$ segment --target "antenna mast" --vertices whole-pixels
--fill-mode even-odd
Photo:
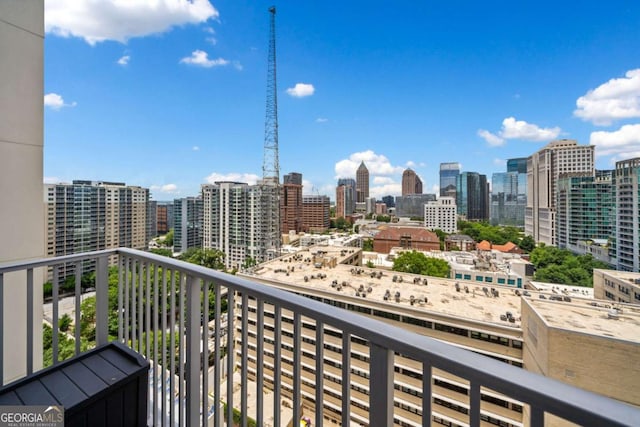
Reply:
[[[270,28],[267,73],[267,84],[263,171],[262,192],[263,208],[265,225],[264,230],[264,241],[266,252],[266,260],[279,256],[281,243],[279,165],[278,138],[277,95],[276,72],[276,54],[275,21],[276,9],[273,5],[268,10],[270,14]]]

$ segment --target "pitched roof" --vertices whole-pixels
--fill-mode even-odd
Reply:
[[[512,242],[508,242],[503,245],[491,244],[488,240],[484,240],[477,244],[476,249],[486,251],[495,250],[506,253],[511,252],[519,252],[520,250],[518,246]]]

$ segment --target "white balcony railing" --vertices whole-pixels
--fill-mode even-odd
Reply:
[[[82,266],[90,261],[96,265],[96,346],[116,338],[153,362],[150,374],[149,425],[224,425],[234,425],[232,411],[222,412],[220,402],[239,409],[241,414],[240,425],[248,425],[250,388],[256,392],[253,412],[257,425],[282,425],[290,420],[281,419],[281,403],[284,396],[292,401],[292,420],[301,419],[303,407],[325,401],[324,331],[328,329],[342,331],[342,354],[338,369],[332,369],[331,376],[340,375],[341,395],[339,415],[343,426],[355,420],[363,424],[363,414],[353,414],[353,401],[366,409],[370,426],[389,426],[400,418],[394,414],[394,357],[398,354],[418,362],[422,369],[421,415],[418,424],[429,425],[439,413],[433,406],[433,368],[469,381],[466,424],[477,427],[482,421],[481,389],[486,389],[525,404],[523,424],[543,426],[547,413],[581,425],[637,425],[640,415],[637,408],[408,331],[379,321],[248,280],[172,259],[131,249],[118,249],[0,265],[0,317],[6,304],[13,304],[3,297],[4,276],[19,271],[26,272],[27,299],[24,319],[14,319],[28,324],[26,372],[33,372],[33,330],[42,326],[32,324],[34,310],[41,310],[33,305],[34,269],[51,267],[53,272],[52,328],[56,332],[61,317],[58,271],[71,264],[76,270],[75,307],[80,307]],[[358,343],[365,342],[369,352],[367,366],[369,373],[368,402],[362,403],[362,389],[352,388],[352,337],[358,337]],[[305,364],[305,380],[303,384],[302,318],[315,324],[315,389],[309,389],[309,363]],[[0,328],[0,356],[11,350],[4,343],[10,342],[8,326]],[[109,259],[118,266],[118,281],[109,287]],[[266,408],[263,390],[273,388],[273,407]],[[53,333],[53,364],[59,363],[58,336]],[[322,405],[314,411],[315,425],[324,425]],[[283,311],[287,317],[287,330],[292,330],[292,337],[283,337]],[[75,327],[76,354],[80,353],[80,327]],[[233,382],[235,367],[240,366],[238,384]],[[81,313],[77,308],[74,323],[79,326]],[[283,369],[284,352],[292,362]],[[4,356],[0,368],[0,381],[4,376]],[[240,401],[234,401],[234,391],[240,390]],[[228,298],[227,310],[223,310],[223,301]],[[210,321],[214,324],[211,335],[208,326]],[[265,323],[265,309],[268,305],[268,319]],[[335,399],[327,405],[337,408]],[[117,297],[117,310],[111,309]],[[358,359],[358,369],[362,369],[362,361]],[[268,412],[274,419],[265,420]],[[226,391],[221,387],[226,378]],[[250,377],[256,382],[250,387]]]

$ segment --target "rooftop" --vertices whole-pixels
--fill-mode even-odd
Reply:
[[[536,299],[531,298],[528,302],[532,307],[550,327],[559,328],[581,333],[609,337],[640,344],[640,306],[627,304],[620,306],[614,303],[618,310],[612,309],[611,302],[599,301],[592,301],[588,303],[571,303],[567,304],[560,302]]]
[[[379,304],[388,305],[390,309],[401,306],[405,309],[433,313],[509,327],[520,328],[521,298],[528,298],[539,312],[552,326],[614,336],[624,340],[636,341],[640,339],[640,309],[625,309],[617,324],[606,317],[612,303],[592,300],[591,293],[573,292],[550,288],[539,291],[518,289],[506,286],[483,286],[467,282],[396,272],[384,269],[363,267],[341,264],[360,249],[340,247],[323,246],[306,248],[294,254],[287,255],[263,264],[253,274],[255,278],[286,286],[291,289],[312,289],[336,295],[336,299],[349,299],[372,300]],[[515,319],[513,323],[500,319],[509,310]],[[400,293],[399,303],[395,298],[396,292]],[[497,296],[493,296],[491,289],[497,290]],[[456,281],[460,290],[456,291]],[[414,305],[410,303],[414,296]],[[385,294],[390,296],[385,300]]]

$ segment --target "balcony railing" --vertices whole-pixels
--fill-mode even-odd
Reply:
[[[304,408],[325,400],[325,358],[324,333],[327,329],[342,331],[340,418],[342,425],[350,425],[353,420],[374,426],[394,425],[394,356],[401,355],[418,362],[422,368],[420,425],[431,425],[433,412],[432,371],[436,369],[467,380],[469,384],[467,425],[481,425],[481,389],[488,389],[525,404],[523,425],[542,426],[547,413],[581,425],[637,425],[640,415],[638,408],[506,364],[394,326],[269,286],[172,259],[131,249],[118,249],[0,265],[0,317],[6,305],[15,303],[2,297],[5,277],[20,271],[27,291],[25,318],[15,322],[26,322],[30,335],[26,341],[26,370],[29,375],[34,369],[33,331],[43,326],[33,324],[34,302],[34,269],[53,268],[52,328],[57,332],[61,315],[58,271],[65,265],[74,264],[76,279],[74,306],[80,308],[82,265],[90,260],[96,265],[96,345],[103,345],[113,338],[123,342],[153,362],[150,372],[149,425],[224,425],[234,425],[233,411],[222,412],[220,402],[239,409],[241,414],[240,425],[248,425],[250,392],[255,392],[255,420],[257,424],[279,426],[290,421],[281,417],[281,403],[284,396],[292,401],[292,420],[299,420]],[[368,345],[369,396],[365,406],[369,418],[365,422],[352,416],[352,336]],[[313,322],[315,331],[314,397],[302,388],[302,359],[303,317],[305,324]],[[7,354],[8,328],[4,323],[0,333],[0,355]],[[255,360],[254,383],[250,382],[248,344],[252,340],[255,350],[250,359]],[[109,262],[118,266],[118,280],[109,291]],[[323,425],[323,405],[317,405],[313,411],[316,426]],[[273,407],[266,408],[263,391],[273,387]],[[292,369],[285,375],[282,364],[283,352],[292,358]],[[59,363],[58,337],[53,333],[53,364]],[[292,336],[282,337],[284,312],[293,332]],[[75,327],[75,353],[80,353],[80,327]],[[117,299],[117,310],[110,312],[109,298]],[[0,367],[0,381],[4,376],[4,357]],[[75,324],[80,325],[80,312],[75,311]],[[265,322],[265,307],[268,307],[269,326]],[[239,400],[234,401],[234,391],[239,387]],[[209,331],[209,322],[214,323],[212,338]],[[249,305],[253,316],[249,326]],[[225,312],[222,304],[226,298],[228,302]]]

